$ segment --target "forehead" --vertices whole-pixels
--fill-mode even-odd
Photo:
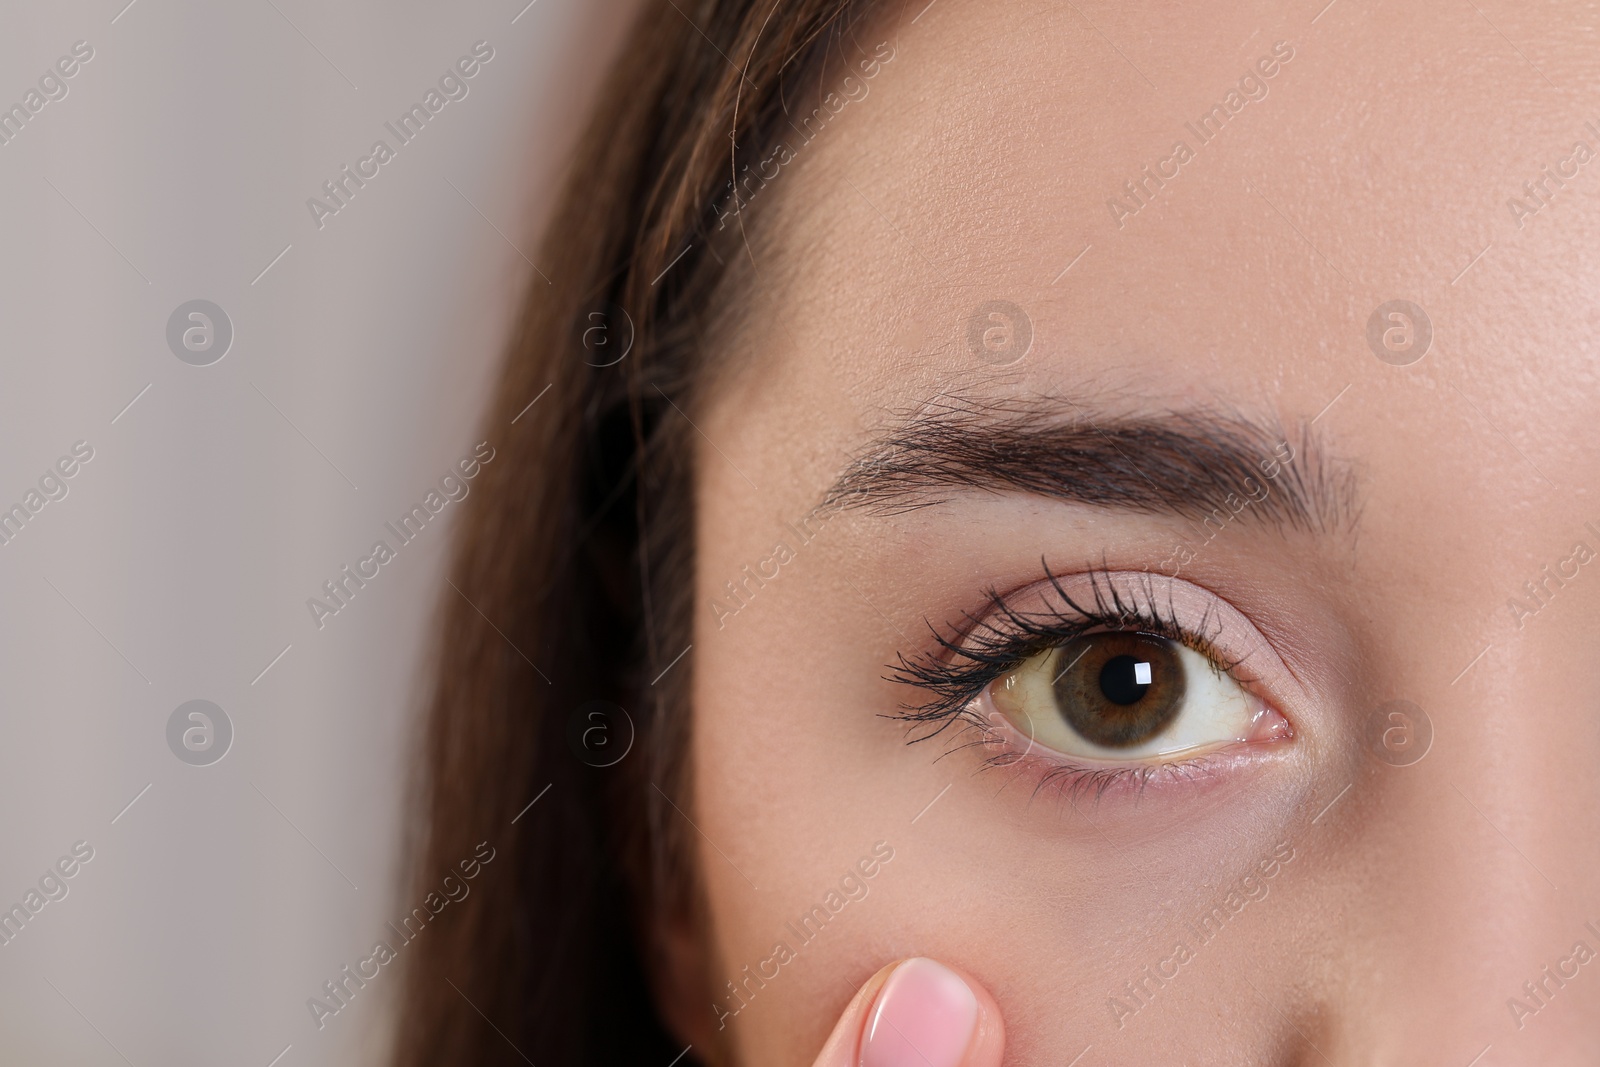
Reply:
[[[795,116],[823,116],[795,127],[784,162],[754,200],[750,308],[736,345],[752,354],[728,385],[723,414],[763,412],[767,436],[857,442],[889,412],[952,389],[1111,395],[1151,408],[1217,403],[1273,413],[1291,426],[1327,410],[1318,423],[1358,458],[1404,450],[1434,475],[1421,482],[1398,469],[1376,472],[1424,495],[1460,494],[1560,481],[1592,454],[1593,319],[1600,215],[1600,113],[1580,101],[1595,79],[1595,32],[1570,13],[1505,10],[1505,21],[1444,5],[1390,5],[1379,12],[1342,0],[1319,12],[1269,6],[938,2],[854,37],[863,52],[893,57],[793,99]],[[819,486],[840,455],[812,448]],[[760,200],[783,204],[763,219]]]

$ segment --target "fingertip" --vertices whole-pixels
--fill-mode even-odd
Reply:
[[[816,1063],[816,1067],[999,1067],[1004,1049],[1004,1028],[999,1007],[987,990],[970,976],[933,959],[914,957],[886,966],[865,983],[846,1008]]]
[[[857,1067],[862,1034],[869,1013],[888,979],[903,961],[895,961],[884,966],[862,985],[847,1005],[814,1062],[814,1067]]]
[[[1005,1050],[1005,1030],[1003,1016],[997,1002],[984,985],[963,972],[959,972],[972,991],[978,1004],[978,1018],[974,1034],[965,1059],[961,1063],[962,1067],[1000,1067]]]

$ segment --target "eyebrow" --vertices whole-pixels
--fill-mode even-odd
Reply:
[[[1197,409],[1142,415],[1095,414],[1072,400],[1049,396],[991,399],[940,396],[913,413],[899,415],[852,460],[824,495],[819,513],[859,509],[875,514],[895,514],[943,504],[960,491],[1020,492],[1093,507],[1202,520],[1218,513],[1253,516],[1285,530],[1320,532],[1351,529],[1360,513],[1354,475],[1348,464],[1334,462],[1304,423],[1292,439],[1276,418],[1252,418],[1238,412]]]

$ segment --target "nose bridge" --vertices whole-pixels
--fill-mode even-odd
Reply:
[[[1553,633],[1486,655],[1480,676],[1433,697],[1431,745],[1423,759],[1404,765],[1372,759],[1353,788],[1339,847],[1356,850],[1365,878],[1352,900],[1347,951],[1350,1003],[1361,1007],[1340,1015],[1334,1062],[1459,1065],[1535,1064],[1600,1063],[1600,786],[1595,666],[1576,656],[1564,634]]]

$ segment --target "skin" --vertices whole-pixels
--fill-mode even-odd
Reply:
[[[921,15],[863,29],[861,42],[895,41],[895,58],[773,182],[750,212],[739,325],[718,336],[726,368],[700,408],[692,813],[710,923],[679,931],[671,1015],[684,1038],[745,1064],[810,1064],[860,988],[892,960],[920,954],[950,963],[994,996],[1012,1064],[1579,1064],[1600,1050],[1600,958],[1519,1019],[1507,1002],[1583,943],[1600,950],[1600,781],[1599,559],[1520,620],[1506,602],[1583,542],[1599,551],[1600,419],[1593,294],[1600,291],[1600,158],[1520,224],[1505,204],[1591,133],[1600,23],[1587,7],[1336,4],[1311,23],[1316,6],[939,2]],[[1183,567],[1182,579],[1235,607],[1266,643],[1260,693],[1295,730],[1249,763],[1174,786],[1073,796],[1022,767],[992,768],[960,732],[912,745],[894,710],[920,694],[885,678],[898,655],[930,651],[929,631],[981,610],[986,589],[1023,590],[1053,571],[1158,569],[1190,522],[1010,492],[948,492],[947,503],[895,515],[839,512],[734,617],[717,618],[725,583],[770,554],[856,455],[901,413],[951,390],[973,397],[1059,397],[1062,420],[1222,408],[1311,433],[1359,493],[1359,518],[1342,527],[1283,533],[1246,515]],[[1185,128],[1283,40],[1295,55],[1154,200],[1116,225],[1105,201],[1189,133]],[[772,955],[774,942],[882,840],[894,857],[734,1016],[725,983]],[[1379,361],[1365,336],[1372,310],[1398,297],[1423,305],[1433,325],[1432,349],[1409,367]],[[1435,733],[1425,759],[1405,767],[1374,759],[1364,738],[1379,705],[1399,698],[1423,708]],[[995,298],[1025,309],[1034,341],[1022,360],[997,369],[966,344],[972,309]],[[1294,856],[1205,944],[1188,927],[1285,843]],[[1129,1017],[1109,1003],[1183,940],[1194,954]]]

